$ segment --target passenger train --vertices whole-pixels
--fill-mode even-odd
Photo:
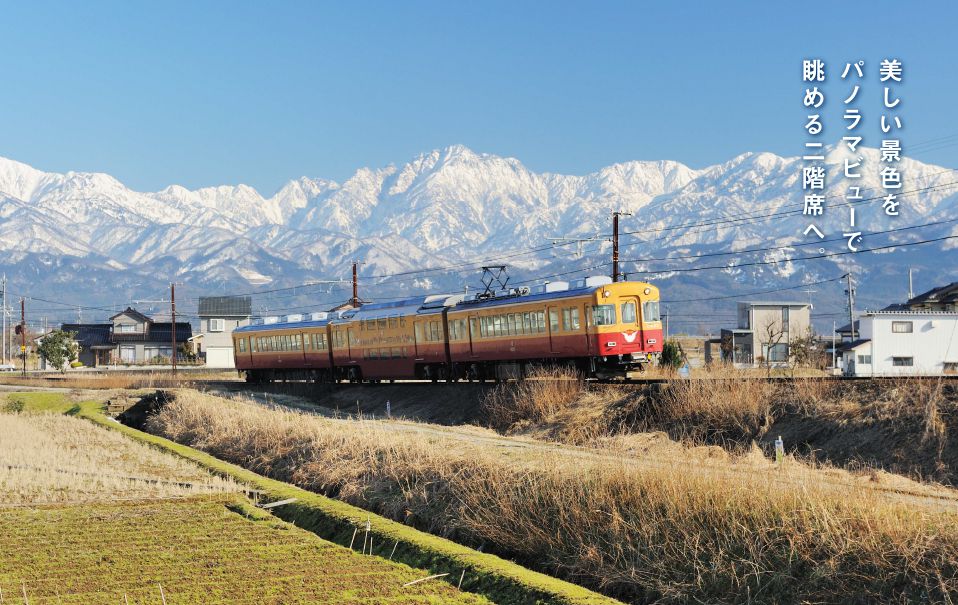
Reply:
[[[338,311],[259,319],[233,332],[236,366],[250,382],[302,379],[321,382],[421,379],[436,381],[505,379],[521,377],[529,367],[537,365],[572,365],[585,376],[606,378],[624,375],[654,362],[662,351],[663,337],[659,309],[659,289],[644,282],[613,282],[607,277],[590,277],[571,282],[553,282],[530,288],[526,287],[472,295],[455,294],[435,295],[369,304]]]

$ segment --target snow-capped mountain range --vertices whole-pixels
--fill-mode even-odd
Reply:
[[[185,284],[192,296],[275,289],[307,282],[348,278],[351,261],[363,261],[364,297],[377,298],[479,285],[478,264],[508,264],[513,280],[560,279],[608,272],[611,211],[632,212],[622,219],[622,269],[634,277],[657,282],[673,305],[694,313],[728,307],[735,301],[682,303],[677,301],[758,292],[820,281],[859,267],[863,307],[901,300],[908,266],[919,269],[920,285],[958,280],[958,240],[798,262],[798,257],[846,251],[843,232],[864,231],[863,248],[958,235],[958,172],[906,158],[900,164],[905,181],[902,192],[923,189],[901,197],[901,216],[884,217],[879,200],[856,205],[856,228],[849,228],[849,208],[841,200],[850,185],[861,186],[864,197],[878,195],[880,162],[876,150],[859,148],[854,154],[839,144],[828,151],[828,198],[824,217],[814,222],[826,233],[825,243],[803,233],[810,220],[801,214],[801,158],[750,152],[698,171],[675,161],[633,161],[616,164],[583,176],[532,172],[517,159],[479,153],[459,145],[426,153],[402,165],[360,169],[344,183],[304,177],[291,181],[269,198],[245,184],[190,190],[174,185],[157,192],[135,192],[110,175],[98,173],[49,173],[0,157],[0,248],[11,291],[87,305],[108,305],[161,295],[170,280]],[[328,285],[256,299],[257,307],[279,312],[347,298],[346,288]],[[815,297],[839,312],[840,285],[822,285]],[[863,158],[863,177],[855,182],[843,177],[845,157]],[[936,225],[872,235],[868,233],[931,223]],[[794,290],[781,296],[803,299],[811,294]],[[687,272],[703,265],[728,268]],[[438,266],[445,270],[410,273]],[[552,247],[553,237],[566,239]]]

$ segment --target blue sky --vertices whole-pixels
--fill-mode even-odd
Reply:
[[[880,58],[891,55],[903,59],[907,77],[902,88],[905,147],[958,132],[955,23],[958,3],[867,2],[836,5],[767,2],[642,4],[638,2],[382,2],[174,2],[0,2],[0,51],[3,87],[0,91],[0,154],[50,171],[82,170],[108,172],[138,190],[156,190],[174,182],[190,187],[244,182],[269,195],[289,179],[304,175],[344,180],[358,167],[400,163],[433,148],[460,143],[476,150],[517,157],[533,170],[582,174],[612,163],[635,159],[673,159],[698,167],[723,161],[747,150],[796,155],[802,152],[801,58],[820,55],[833,65],[862,57],[874,71]],[[928,146],[916,159],[958,167],[958,145]],[[839,139],[840,83],[837,70],[829,75],[831,132]],[[878,113],[880,90],[873,70],[862,107],[867,120]],[[877,145],[877,116],[866,129],[866,141]]]

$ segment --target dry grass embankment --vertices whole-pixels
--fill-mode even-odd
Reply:
[[[212,476],[197,466],[76,418],[59,414],[72,403],[60,394],[30,394],[10,395],[0,410],[0,436],[0,505],[33,505],[54,503],[183,497],[205,494],[239,491],[235,482]],[[37,408],[50,411],[33,412]]]
[[[252,405],[183,390],[147,423],[150,430],[260,473],[354,503],[427,530],[511,554],[533,566],[634,602],[851,602],[943,600],[958,591],[958,521],[954,515],[910,507],[854,483],[832,484],[823,473],[792,461],[782,469],[759,467],[733,470],[734,464],[701,464],[701,459],[679,453],[655,466],[641,467],[623,460],[584,456],[580,450],[545,454],[506,454],[479,441],[449,440],[440,435],[391,431],[387,423],[339,421]]]
[[[948,436],[958,429],[958,383],[932,379],[902,378],[896,380],[843,382],[801,378],[785,382],[749,378],[735,372],[719,370],[691,380],[673,380],[662,386],[589,385],[573,379],[574,375],[559,372],[559,380],[534,380],[503,384],[489,393],[484,404],[490,426],[509,434],[522,434],[574,444],[629,447],[647,442],[650,433],[662,433],[687,445],[718,446],[734,454],[749,451],[756,442],[770,455],[772,441],[781,434],[790,453],[844,467],[886,470],[919,479],[929,479],[948,484],[958,484],[958,443]]]

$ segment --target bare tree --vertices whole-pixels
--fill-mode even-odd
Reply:
[[[786,340],[788,334],[788,330],[781,321],[777,321],[772,318],[768,318],[765,323],[762,334],[763,338],[761,344],[763,348],[763,354],[760,358],[761,364],[766,370],[767,377],[771,377],[772,359],[772,350]],[[788,362],[789,354],[787,351],[785,361]]]

